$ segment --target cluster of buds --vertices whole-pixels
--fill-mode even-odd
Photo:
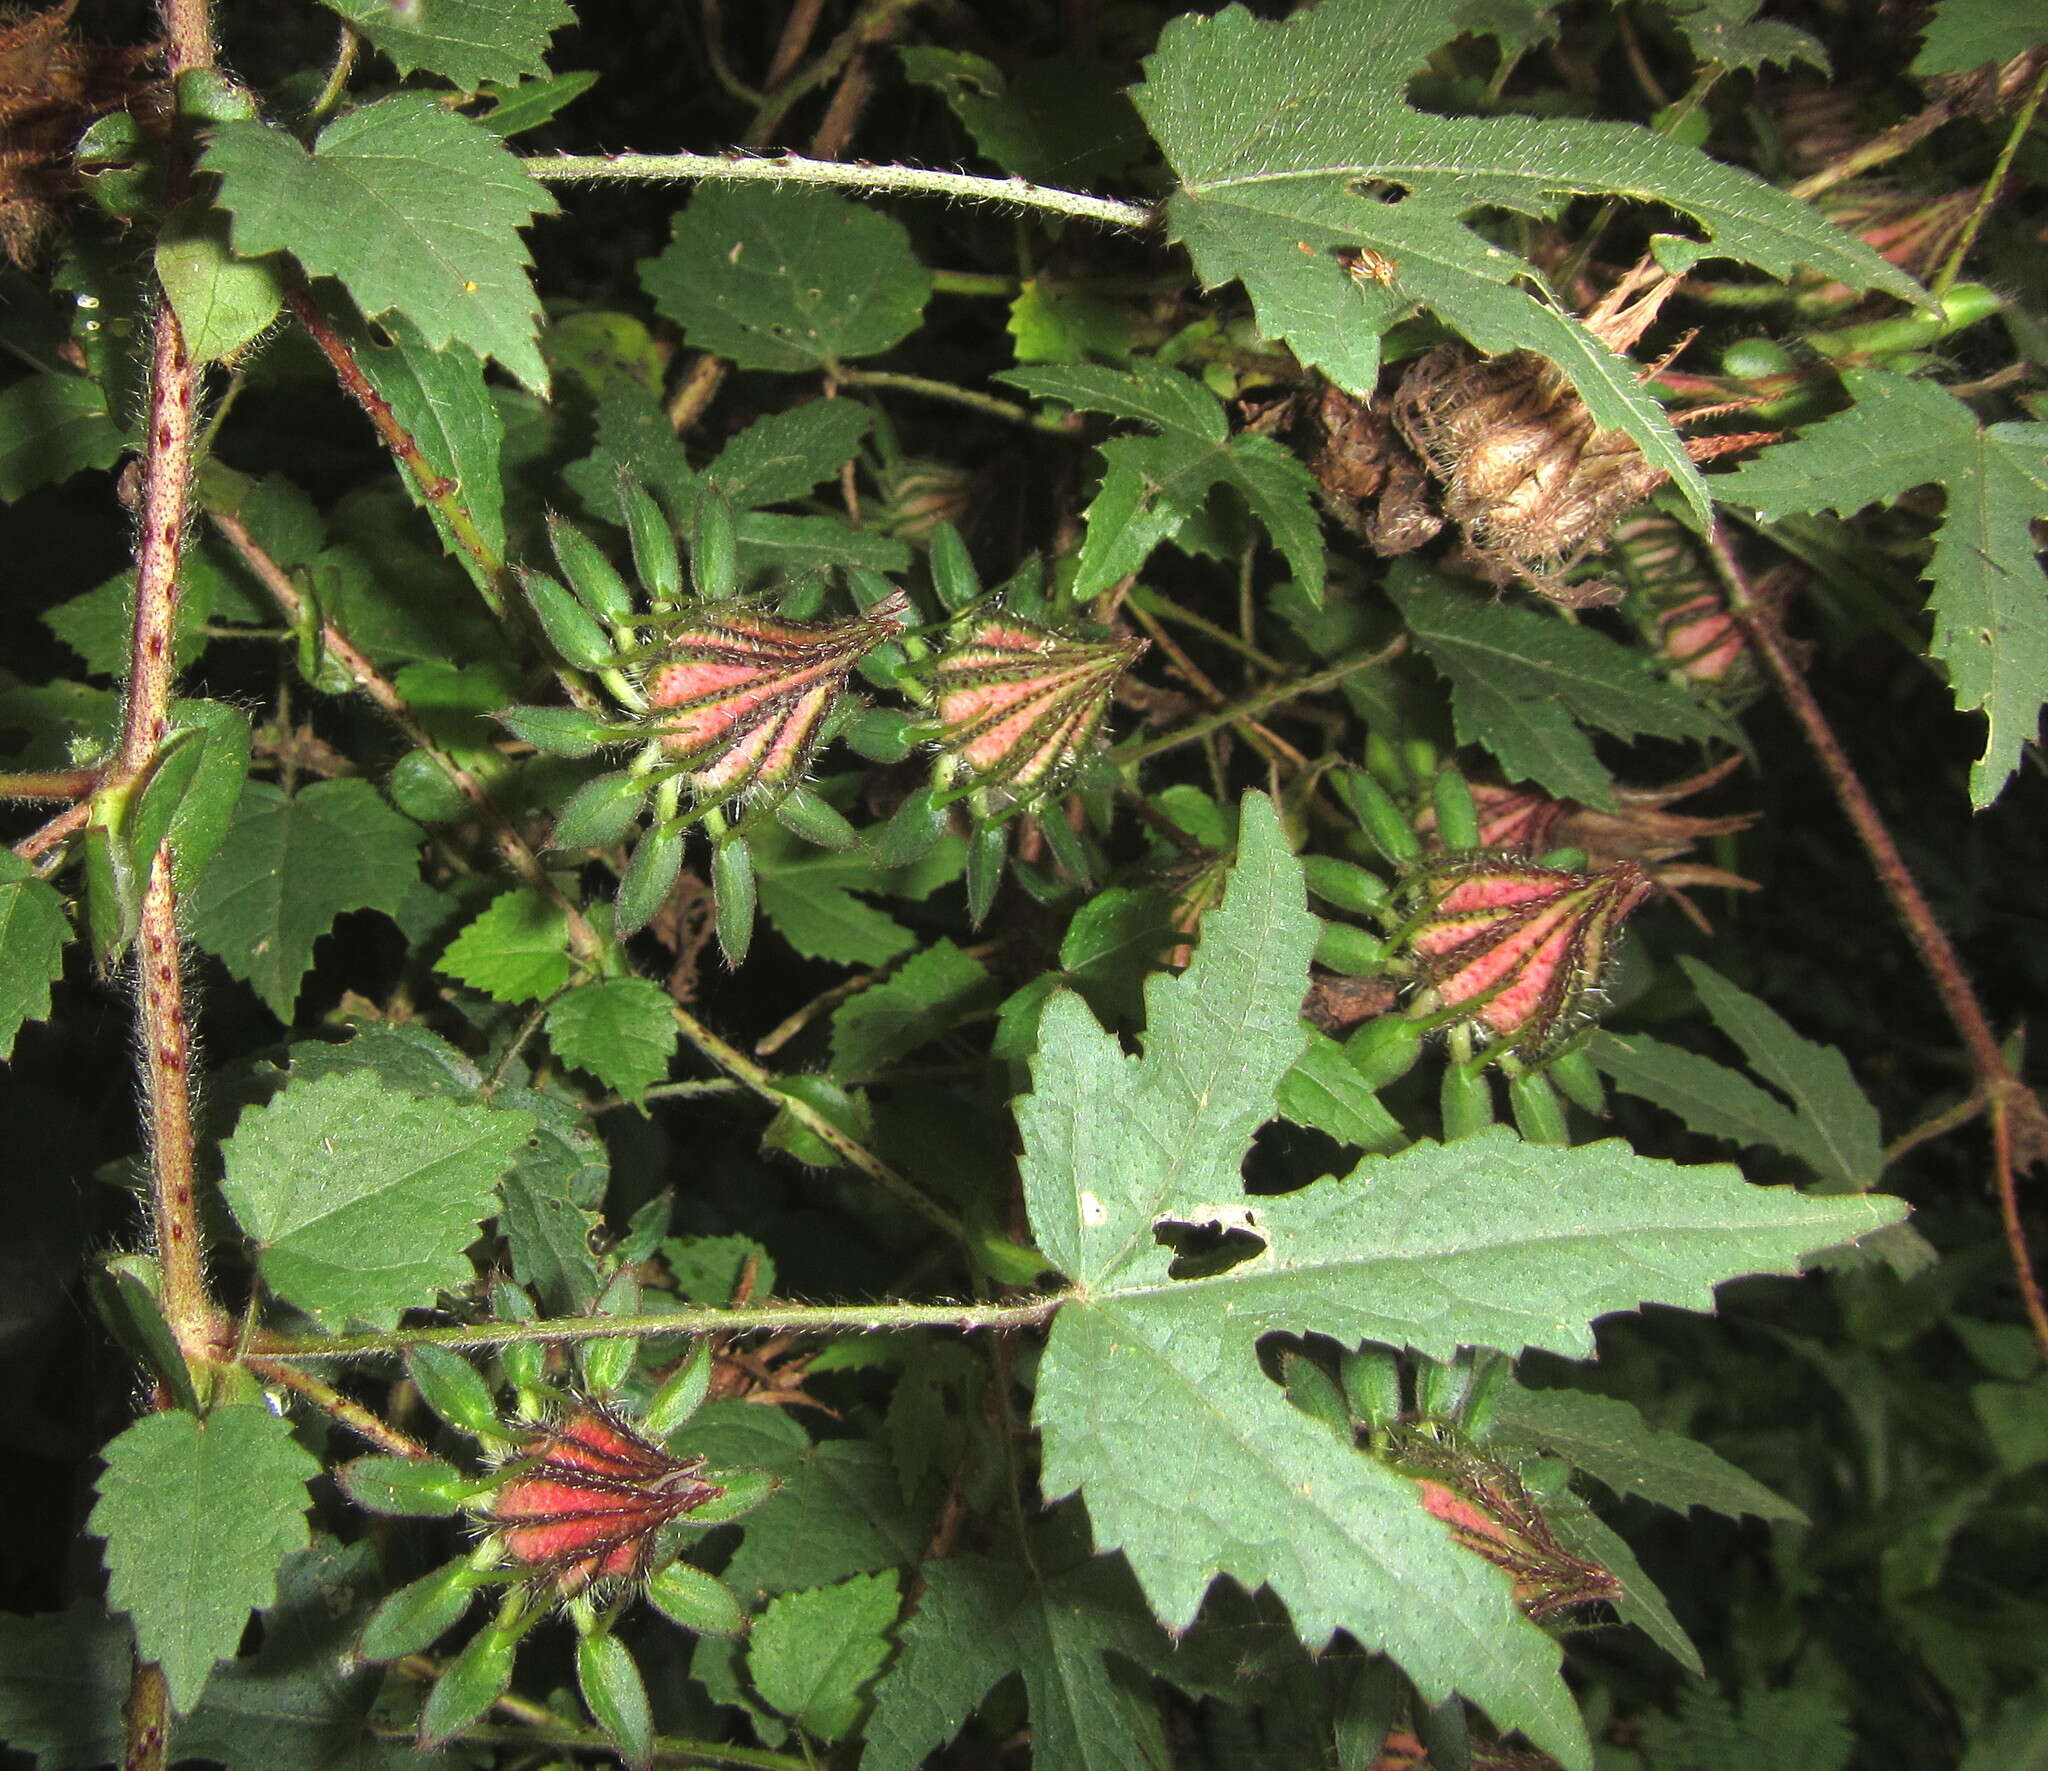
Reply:
[[[1598,993],[1615,929],[1653,890],[1649,873],[1632,861],[1595,874],[1545,867],[1507,857],[1479,854],[1458,857],[1422,871],[1412,885],[1418,903],[1397,943],[1415,966],[1421,986],[1410,1012],[1443,1025],[1468,1026],[1525,1062],[1539,1061],[1559,1048]]]
[[[580,708],[511,707],[498,716],[515,734],[554,754],[578,757],[632,745],[630,766],[587,782],[559,809],[554,840],[563,848],[610,846],[633,838],[652,800],[652,826],[637,842],[623,876],[616,923],[622,933],[646,925],[679,875],[683,830],[701,822],[711,833],[720,943],[735,962],[745,952],[754,900],[750,855],[739,826],[748,815],[774,810],[798,835],[829,847],[849,847],[858,837],[837,811],[800,788],[817,748],[858,705],[850,690],[855,672],[900,691],[917,706],[896,721],[893,759],[921,740],[940,754],[920,815],[937,816],[948,802],[965,797],[982,832],[1060,789],[1097,742],[1117,680],[1144,648],[1142,640],[1088,640],[988,611],[956,535],[943,524],[934,533],[934,558],[952,562],[941,596],[959,615],[931,627],[916,627],[908,594],[866,579],[863,612],[837,622],[789,618],[743,599],[736,519],[715,490],[703,494],[694,513],[687,579],[675,530],[651,494],[629,479],[621,482],[621,509],[641,590],[637,595],[597,545],[567,522],[550,519],[558,577],[526,568],[518,574],[536,624],[562,661],[600,682],[623,711],[609,719]]]
[[[1462,530],[1481,570],[1501,583],[1517,582],[1566,607],[1586,607],[1619,601],[1621,588],[1606,581],[1574,582],[1573,569],[1604,545],[1617,520],[1669,478],[1626,432],[1600,426],[1560,368],[1528,350],[1482,359],[1461,346],[1444,345],[1425,353],[1408,371],[1394,394],[1392,414],[1399,431],[1441,483],[1443,513]],[[1612,348],[1623,352],[1638,342],[1678,282],[1645,263],[1627,276],[1585,316],[1586,326]],[[1769,439],[1758,433],[1691,440],[1686,452],[1698,462]],[[1718,415],[1727,407],[1701,408],[1685,415],[1688,422]]]
[[[627,1766],[651,1764],[654,1742],[643,1680],[631,1653],[612,1628],[629,1601],[640,1596],[673,1622],[697,1634],[733,1635],[746,1625],[738,1598],[713,1576],[680,1557],[676,1524],[703,1527],[728,1522],[768,1496],[776,1484],[764,1471],[729,1470],[712,1479],[702,1457],[676,1456],[660,1440],[687,1420],[709,1393],[712,1349],[704,1342],[657,1388],[637,1421],[592,1396],[557,1397],[544,1424],[532,1424],[533,1411],[545,1408],[540,1345],[521,1342],[504,1350],[507,1375],[521,1396],[521,1415],[506,1419],[489,1382],[468,1362],[440,1348],[413,1348],[407,1355],[408,1375],[435,1415],[472,1442],[488,1466],[477,1476],[429,1454],[363,1457],[335,1472],[344,1491],[366,1511],[412,1517],[468,1515],[480,1532],[473,1549],[390,1595],[368,1619],[356,1651],[364,1661],[393,1661],[425,1651],[461,1621],[482,1593],[497,1594],[496,1612],[441,1669],[420,1713],[422,1750],[437,1747],[486,1713],[509,1687],[521,1642],[558,1608],[575,1627],[577,1677],[586,1703]],[[632,1367],[637,1342],[620,1339],[589,1343],[582,1360],[586,1382],[608,1389]]]

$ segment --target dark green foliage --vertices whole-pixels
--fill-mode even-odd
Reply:
[[[255,1771],[736,1762],[762,1771],[1520,1765],[1627,1771],[2031,1765],[2048,1735],[2048,1374],[2014,1282],[2012,1242],[2042,1231],[2033,1175],[2006,1208],[1986,1181],[1986,1100],[2023,1171],[2035,1134],[2017,1069],[2043,988],[2045,368],[2040,23],[1992,0],[1765,15],[1748,0],[1336,0],[1281,6],[761,7],[552,0],[211,0],[224,70],[84,108],[0,168],[71,205],[0,290],[0,495],[12,525],[0,688],[0,1047],[13,1525],[0,1560],[0,1743],[40,1771],[148,1760],[122,1720],[137,1655],[164,1672],[170,1759]],[[1961,958],[1931,989],[1772,673],[1812,695]],[[177,451],[147,384],[174,315],[195,370],[197,455],[182,522],[137,527]],[[81,45],[133,22],[81,6]]]

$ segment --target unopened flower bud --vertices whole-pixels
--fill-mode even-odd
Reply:
[[[1420,877],[1422,905],[1404,933],[1404,948],[1419,965],[1423,987],[1409,1012],[1458,1025],[1472,1024],[1523,1058],[1541,1057],[1574,1025],[1600,981],[1612,930],[1653,888],[1649,874],[1633,861],[1590,875],[1484,856],[1444,864]]]
[[[1571,1554],[1558,1541],[1534,1499],[1511,1469],[1486,1459],[1444,1451],[1427,1456],[1428,1474],[1415,1476],[1424,1510],[1449,1525],[1454,1541],[1508,1573],[1517,1602],[1531,1619],[1539,1622],[1577,1606],[1616,1601],[1624,1596],[1623,1584],[1598,1563]]]

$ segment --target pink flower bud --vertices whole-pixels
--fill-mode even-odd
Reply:
[[[1085,643],[1015,619],[999,617],[979,622],[962,645],[938,660],[930,672],[942,728],[938,743],[956,757],[976,786],[1005,788],[1020,800],[1058,781],[1099,733],[1116,679],[1146,648],[1143,639]]]
[[[1612,930],[1653,889],[1650,875],[1633,861],[1590,875],[1483,856],[1444,864],[1420,878],[1423,906],[1405,931],[1404,947],[1419,963],[1423,988],[1413,1012],[1476,1026],[1522,1057],[1538,1057],[1568,1032],[1599,983]]]
[[[867,617],[831,624],[786,621],[740,606],[705,609],[695,622],[663,641],[661,658],[647,673],[642,687],[650,709],[648,725],[701,798],[717,800],[751,792],[783,790],[802,776],[824,721],[861,659],[899,632],[893,621]]]
[[[1515,1598],[1530,1618],[1539,1621],[1580,1605],[1616,1601],[1624,1595],[1621,1583],[1600,1564],[1572,1555],[1558,1542],[1533,1498],[1511,1470],[1474,1457],[1439,1459],[1438,1477],[1416,1477],[1424,1510],[1449,1525],[1454,1541],[1509,1574]]]
[[[645,1571],[658,1532],[665,1524],[726,1492],[701,1478],[703,1458],[677,1460],[602,1408],[584,1404],[564,1422],[533,1439],[492,1502],[491,1514],[507,1561],[571,1595],[600,1580],[636,1578]]]

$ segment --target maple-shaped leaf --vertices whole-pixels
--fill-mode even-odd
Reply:
[[[1948,502],[1926,573],[1932,584],[1932,653],[1946,665],[1958,709],[1982,711],[1989,719],[1984,750],[1970,777],[1972,805],[1981,810],[1997,798],[2019,762],[2021,747],[2037,734],[2040,707],[2048,697],[2048,598],[2030,526],[2048,516],[2048,422],[1981,424],[1968,406],[1936,385],[1886,370],[1847,370],[1841,379],[1854,403],[1716,483],[1718,497],[1755,508],[1765,517],[1830,510],[1846,515],[1932,481],[1945,487]]]
[[[509,83],[546,72],[545,51],[551,33],[574,20],[564,0],[433,0],[430,6],[399,0],[325,0],[375,47],[388,55],[402,74],[422,70],[442,75],[466,91],[475,91],[486,81]]]
[[[1557,1672],[1557,1646],[1518,1613],[1502,1573],[1460,1550],[1423,1509],[1415,1486],[1288,1402],[1258,1363],[1262,1335],[1318,1333],[1450,1356],[1460,1345],[1590,1354],[1594,1319],[1650,1301],[1705,1309],[1716,1283],[1742,1273],[1792,1270],[1802,1255],[1879,1228],[1902,1215],[1897,1200],[1814,1198],[1750,1185],[1731,1167],[1685,1168],[1639,1157],[1616,1141],[1573,1150],[1523,1144],[1502,1127],[1442,1147],[1427,1142],[1284,1196],[1246,1195],[1239,1167],[1306,1035],[1298,1013],[1315,933],[1299,871],[1270,802],[1248,796],[1230,885],[1184,975],[1150,980],[1143,1054],[1130,1057],[1074,995],[1056,995],[1043,1015],[1031,1094],[1018,1103],[1025,1195],[1036,1245],[1076,1286],[1056,1316],[1041,1364],[1036,1405],[1047,1497],[1084,1494],[1099,1550],[1122,1549],[1162,1624],[1185,1629],[1218,1574],[1274,1590],[1311,1646],[1341,1630],[1398,1661],[1432,1703],[1457,1690],[1573,1767],[1590,1761],[1582,1723]],[[1223,1229],[1252,1254],[1226,1271],[1178,1277],[1176,1229]]]
[[[687,625],[664,635],[644,683],[648,728],[696,793],[708,800],[786,788],[802,776],[821,729],[856,664],[899,631],[891,620],[864,617],[836,623],[793,622],[734,604],[693,613]]]
[[[962,642],[934,663],[929,672],[941,728],[937,740],[976,786],[1003,788],[1018,798],[1028,797],[1067,774],[1099,733],[1116,680],[1146,647],[1142,639],[1083,642],[1022,621],[998,616],[976,624]]]
[[[288,133],[253,121],[217,125],[201,164],[222,179],[221,204],[231,212],[234,249],[247,257],[288,251],[309,273],[339,277],[364,313],[374,318],[395,311],[411,321],[430,350],[458,340],[480,356],[494,358],[536,394],[548,391],[548,372],[536,342],[540,303],[527,277],[527,254],[517,232],[534,216],[555,213],[556,203],[493,133],[422,94],[400,93],[347,112],[323,129],[310,152]]]
[[[897,1659],[877,1686],[866,1734],[865,1771],[913,1771],[959,1731],[980,1701],[1009,1673],[1021,1674],[1030,1711],[1033,1761],[1039,1771],[1153,1771],[1168,1763],[1155,1709],[1113,1676],[1104,1657],[1112,1653],[1145,1669],[1170,1659],[1170,1645],[1149,1614],[1127,1568],[1115,1559],[1046,1555],[1057,1526],[1034,1542],[1032,1563],[968,1553],[923,1565],[924,1591],[912,1619],[903,1626]]]
[[[1232,437],[1221,402],[1189,377],[1145,360],[1127,371],[1088,365],[1064,365],[1006,372],[996,377],[1037,397],[1150,425],[1156,436],[1114,439],[1100,446],[1106,473],[1086,516],[1087,531],[1070,594],[1084,599],[1137,571],[1158,544],[1172,539],[1201,510],[1218,484],[1230,486],[1269,533],[1309,597],[1320,600],[1325,572],[1319,525],[1311,499],[1313,481],[1301,463],[1269,438],[1244,432]]]
[[[1443,117],[1409,105],[1404,88],[1432,51],[1464,29],[1455,0],[1328,0],[1282,21],[1262,22],[1240,6],[1169,23],[1133,97],[1180,182],[1167,207],[1170,232],[1187,246],[1205,286],[1243,281],[1262,327],[1351,393],[1369,396],[1379,373],[1382,334],[1422,305],[1487,353],[1532,349],[1559,364],[1600,426],[1625,430],[1706,515],[1706,487],[1631,365],[1554,306],[1533,266],[1466,225],[1482,207],[1548,217],[1576,195],[1600,193],[1658,203],[1694,219],[1709,237],[1708,254],[1741,260],[1781,276],[1802,265],[1848,284],[1923,300],[1918,284],[1818,213],[1754,177],[1632,123],[1519,116]],[[1386,278],[1353,278],[1339,255],[1365,248],[1389,262]]]

